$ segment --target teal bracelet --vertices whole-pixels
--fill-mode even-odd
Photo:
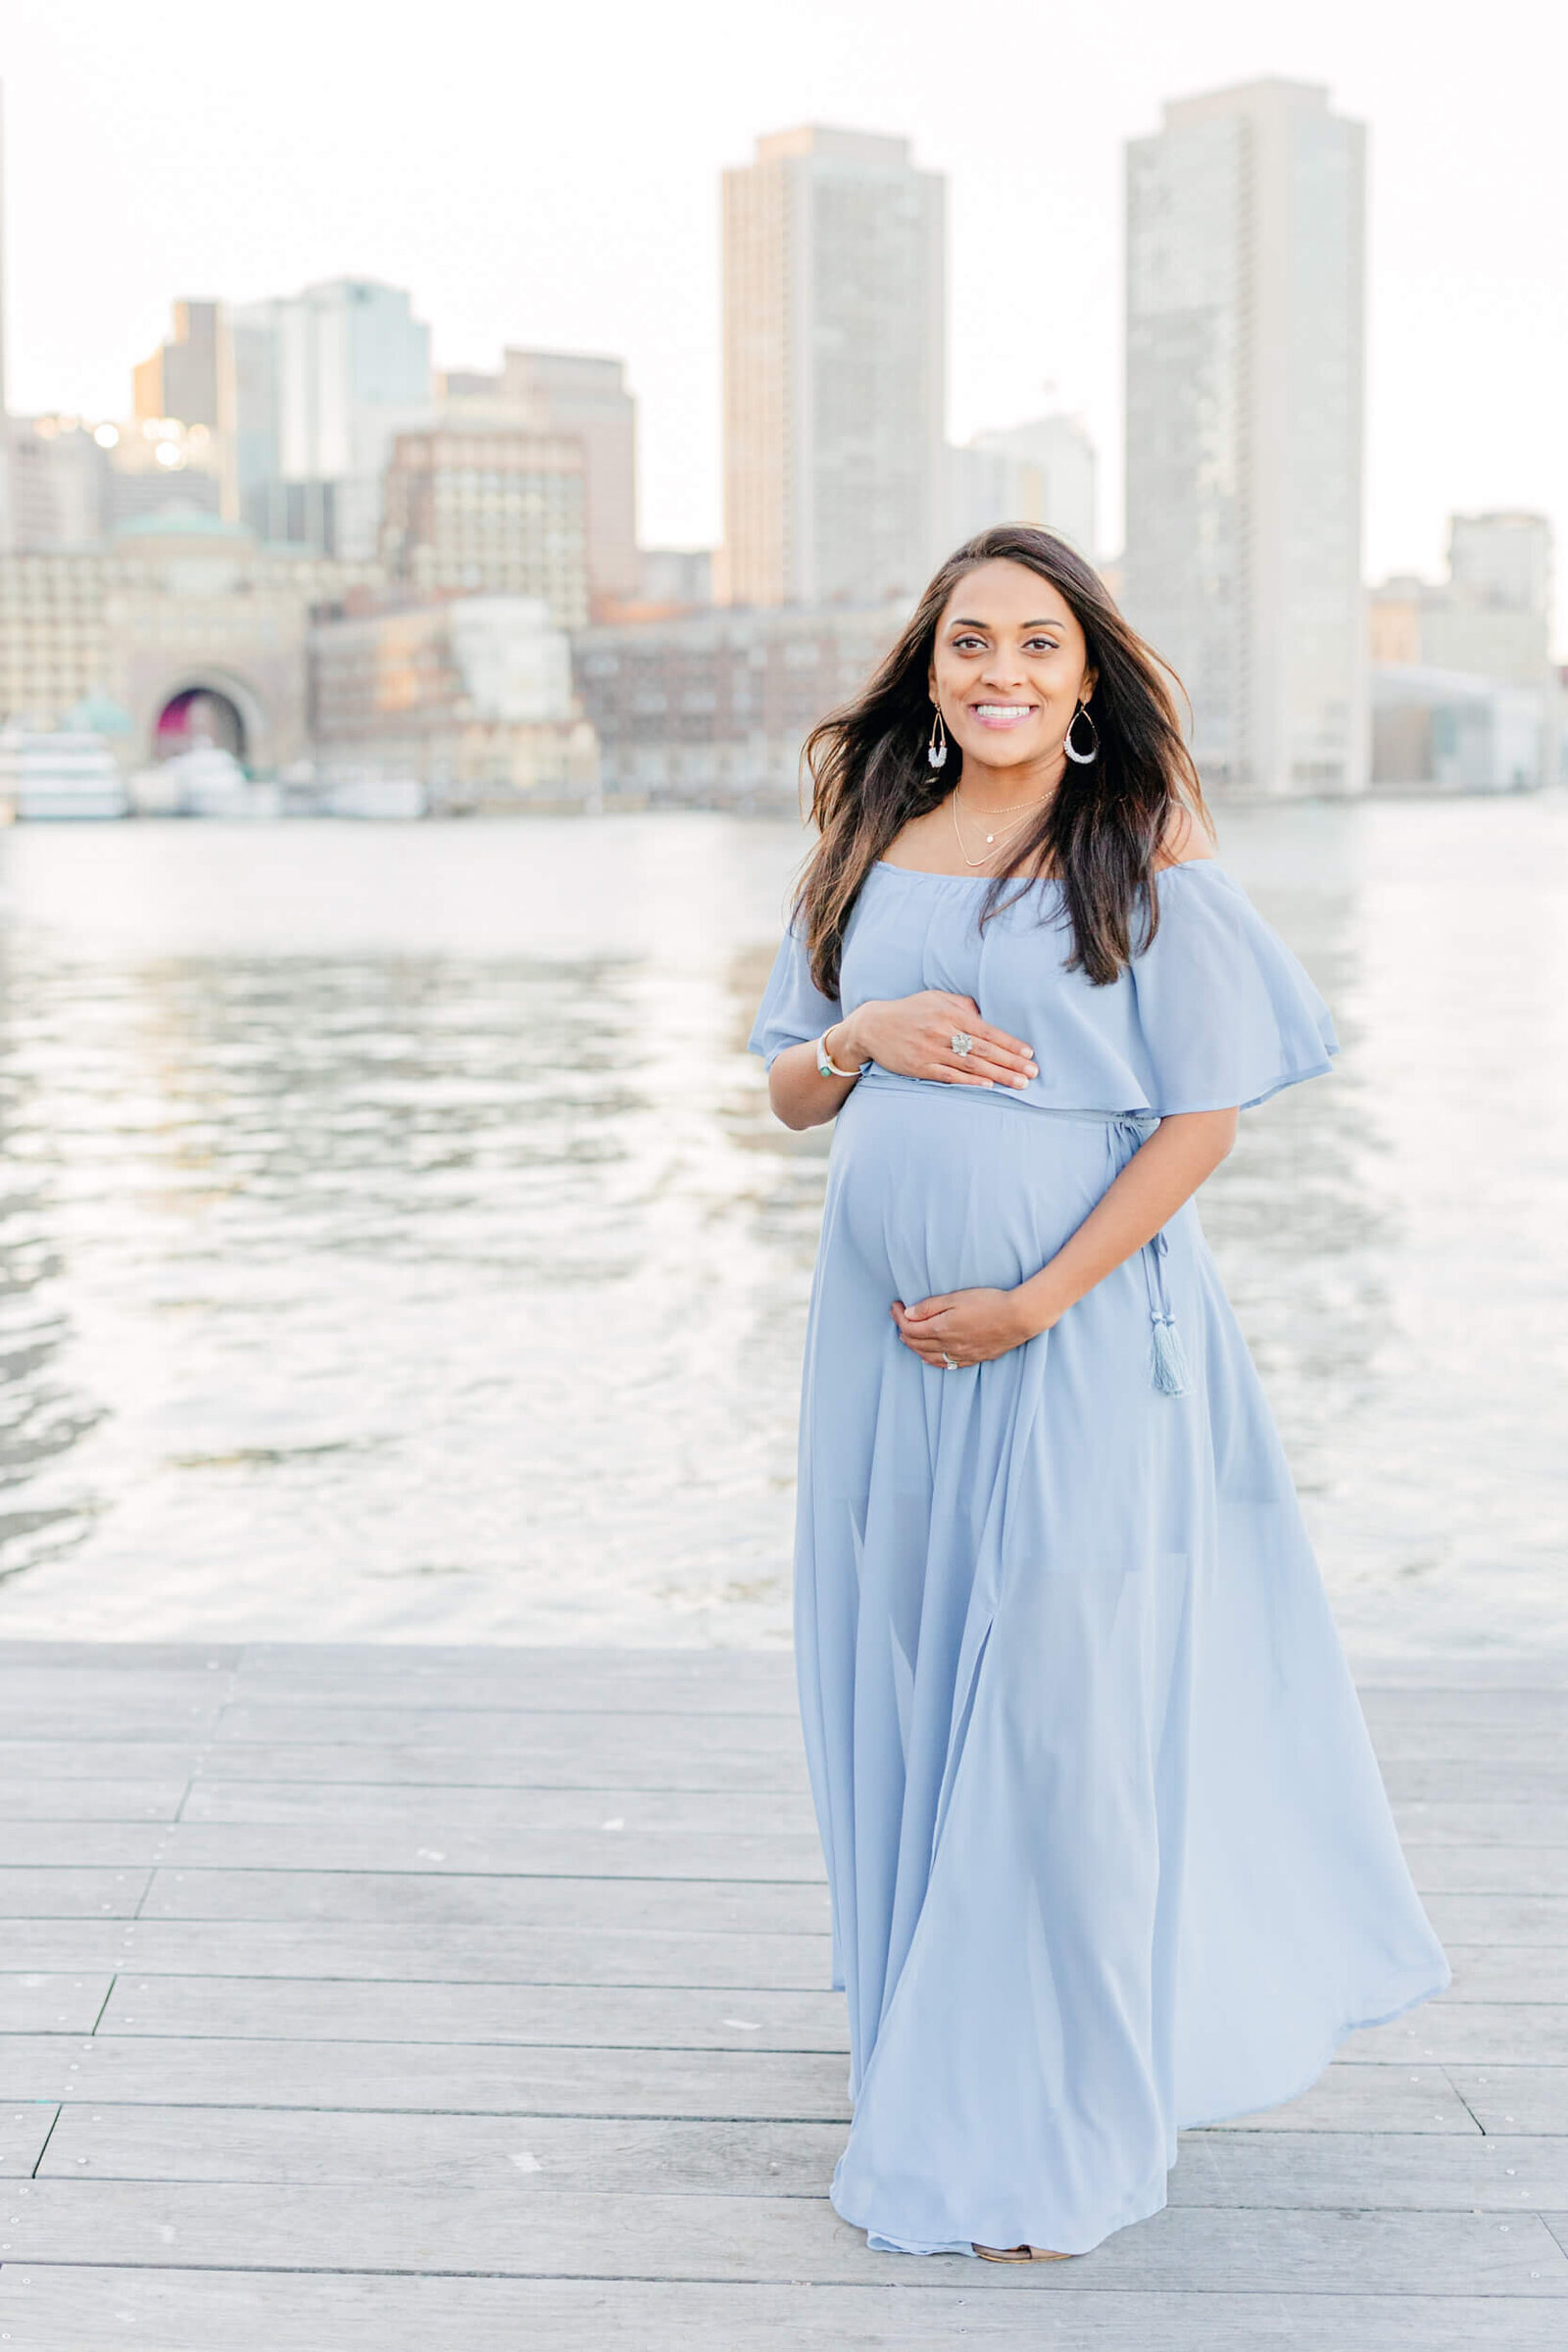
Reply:
[[[858,1078],[866,1064],[862,1064],[853,1070],[840,1069],[831,1059],[826,1051],[826,1031],[815,1042],[814,1051],[816,1065],[819,1075],[824,1078]]]

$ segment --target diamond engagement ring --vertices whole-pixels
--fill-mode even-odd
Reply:
[[[956,1360],[944,1351],[942,1359],[944,1369],[951,1370],[959,1368]]]
[[[973,1049],[974,1041],[968,1033],[959,1030],[954,1032],[951,1039],[951,1049],[956,1055],[961,1058],[967,1057]]]

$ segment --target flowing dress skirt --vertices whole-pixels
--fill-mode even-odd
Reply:
[[[925,2252],[1026,2242],[1076,2253],[1162,2206],[1179,2128],[1267,2107],[1308,2086],[1349,2028],[1391,2017],[1446,1983],[1446,1965],[1412,1888],[1271,1417],[1190,1203],[1170,1223],[1158,1268],[1191,1365],[1188,1395],[1163,1395],[1151,1379],[1150,1253],[1117,1268],[1046,1334],[992,1363],[952,1373],[926,1368],[899,1340],[888,1305],[974,1285],[1013,1286],[1038,1271],[1083,1220],[1139,1141],[1121,1122],[873,1074],[843,1106],[834,1142],[805,1368],[797,1593],[798,1663],[808,1754],[832,1893],[836,1977],[849,1998],[855,2120],[832,2188],[837,2211],[882,2248]]]

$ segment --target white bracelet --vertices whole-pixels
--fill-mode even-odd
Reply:
[[[832,1077],[843,1078],[859,1078],[865,1065],[860,1065],[852,1070],[841,1069],[833,1062],[826,1050],[826,1036],[829,1032],[824,1032],[815,1043],[814,1051],[816,1065],[819,1075],[825,1079]]]

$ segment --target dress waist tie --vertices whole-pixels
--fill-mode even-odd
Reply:
[[[1152,1328],[1151,1376],[1153,1387],[1162,1395],[1175,1397],[1191,1394],[1193,1384],[1180,1334],[1170,1306],[1163,1265],[1169,1250],[1167,1234],[1160,1228],[1141,1250]],[[1107,1122],[1113,1181],[1159,1124],[1157,1118],[1123,1114],[1112,1116]]]

